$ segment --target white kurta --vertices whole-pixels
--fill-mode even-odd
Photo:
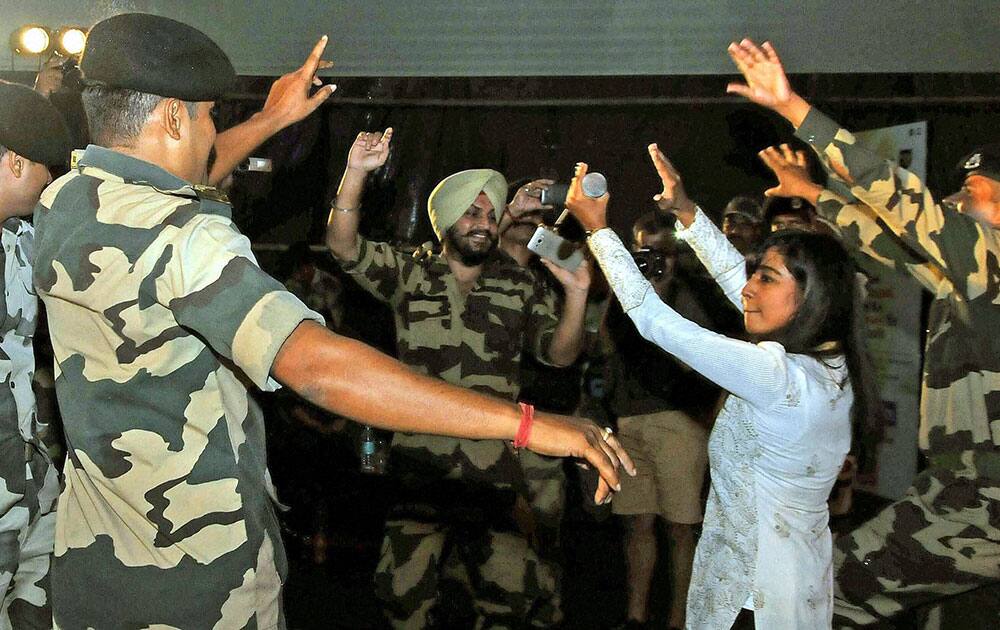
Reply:
[[[686,320],[662,302],[636,268],[628,251],[611,230],[600,230],[588,241],[624,308],[642,335],[731,393],[709,437],[711,483],[702,534],[697,547],[687,606],[687,627],[697,629],[729,629],[742,606],[755,610],[755,626],[760,629],[830,628],[832,611],[832,548],[826,501],[849,448],[852,393],[843,357],[822,361],[805,355],[788,354],[778,342],[747,343],[714,333]],[[700,210],[694,224],[680,234],[691,246],[730,299],[741,308],[740,293],[746,281],[744,259]]]

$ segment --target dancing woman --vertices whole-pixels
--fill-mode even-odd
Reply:
[[[863,401],[855,401],[854,391],[862,391],[860,352],[854,333],[853,268],[842,246],[832,236],[794,231],[778,232],[767,238],[756,253],[745,259],[686,195],[677,172],[654,144],[648,148],[664,188],[654,199],[662,210],[673,212],[684,227],[678,235],[688,242],[727,296],[743,313],[748,342],[713,333],[683,318],[659,299],[616,234],[606,226],[608,195],[594,200],[583,195],[579,184],[588,166],[579,164],[565,204],[589,232],[588,242],[622,305],[643,336],[730,392],[709,439],[711,486],[688,596],[687,617],[689,628],[729,629],[742,608],[753,610],[756,628],[830,628],[832,605],[831,539],[827,499],[850,446],[852,416],[864,416]]]

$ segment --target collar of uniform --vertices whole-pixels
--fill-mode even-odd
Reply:
[[[23,218],[15,216],[11,216],[2,222],[2,229],[16,235],[20,234],[25,228],[27,224]]]
[[[83,155],[77,163],[78,170],[83,173],[89,168],[95,168],[122,179],[125,183],[149,186],[161,192],[173,195],[189,197],[197,197],[198,193],[192,184],[151,163],[96,145],[88,145]]]

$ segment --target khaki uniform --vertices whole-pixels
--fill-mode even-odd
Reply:
[[[232,223],[230,205],[211,189],[202,192],[154,165],[99,147],[89,146],[77,168],[45,189],[35,214],[36,248],[35,286],[46,306],[56,365],[56,388],[67,440],[65,484],[56,521],[53,597],[55,622],[60,627],[284,628],[280,593],[287,567],[273,506],[274,492],[266,466],[263,418],[247,389],[249,382],[264,390],[278,387],[268,374],[278,349],[302,320],[323,320],[257,266],[248,241]]]
[[[831,158],[845,165],[854,183],[848,187],[857,204],[829,192],[822,194],[817,210],[840,228],[845,241],[882,263],[912,276],[933,294],[923,371],[919,445],[930,461],[903,498],[837,541],[835,548],[836,596],[834,626],[864,625],[892,616],[908,608],[1000,580],[1000,234],[968,216],[940,206],[917,176],[857,145],[853,136],[814,108],[796,133],[813,147],[826,165]]]
[[[404,499],[390,515],[375,584],[392,624],[409,628],[426,626],[437,599],[440,575],[453,549],[473,586],[476,610],[481,622],[505,627],[520,624],[549,625],[559,621],[557,563],[540,558],[518,518],[516,506],[527,498],[538,521],[544,522],[546,513],[560,509],[563,491],[552,492],[551,472],[560,462],[523,450],[516,453],[508,443],[397,433],[393,442],[393,468],[402,481]],[[446,262],[438,256],[416,258],[384,244],[359,238],[359,260],[340,264],[363,288],[392,307],[396,329],[398,358],[409,367],[459,386],[513,400],[519,391],[518,372],[522,349],[527,339],[536,356],[543,357],[556,324],[554,297],[532,273],[501,254],[487,262],[473,289],[463,297]]]
[[[32,287],[32,266],[34,231],[31,225],[18,218],[9,218],[0,229],[2,248],[4,294],[0,304],[3,310],[0,320],[0,453],[0,592],[4,593],[0,619],[0,628],[46,628],[52,626],[49,569],[53,545],[56,501],[59,491],[58,477],[43,441],[46,428],[38,419],[32,382],[35,366],[33,344],[38,312],[37,298]]]

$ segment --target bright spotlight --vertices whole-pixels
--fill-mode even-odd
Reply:
[[[45,53],[49,51],[51,46],[51,39],[49,29],[40,25],[25,25],[12,33],[10,43],[12,49],[16,54],[23,55],[37,55]]]
[[[61,28],[56,36],[57,48],[60,54],[66,57],[73,57],[78,56],[83,52],[86,41],[86,33],[82,28],[74,26],[69,26]]]

